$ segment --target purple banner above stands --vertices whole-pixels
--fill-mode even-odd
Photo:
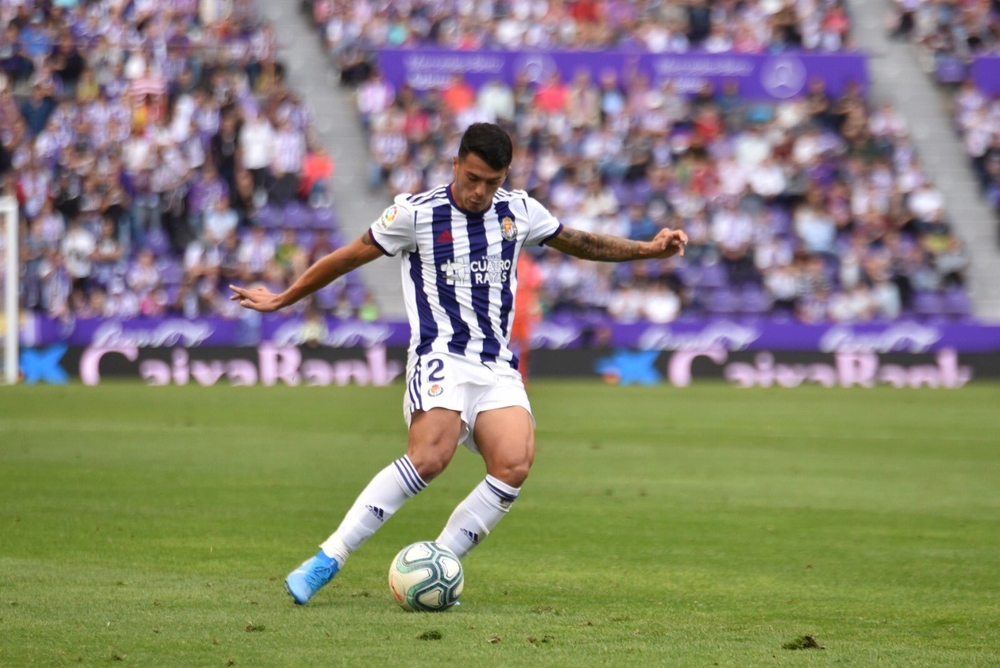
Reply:
[[[567,81],[580,69],[589,70],[595,81],[601,72],[611,68],[620,75],[634,69],[647,73],[654,84],[673,79],[679,92],[693,93],[709,81],[719,86],[727,80],[737,81],[741,95],[749,99],[781,100],[805,94],[810,78],[819,77],[825,80],[830,94],[839,95],[850,81],[855,81],[865,93],[868,87],[867,57],[858,53],[827,54],[797,53],[765,54],[718,54],[700,53],[666,54],[610,52],[552,51],[545,52],[457,51],[434,49],[384,49],[379,52],[379,66],[386,79],[398,87],[405,83],[420,91],[439,88],[447,84],[453,74],[460,73],[476,88],[498,78],[512,85],[518,74],[525,73],[532,82],[543,82],[550,72],[559,70]]]
[[[533,348],[553,349],[614,347],[647,350],[813,351],[822,352],[928,353],[950,348],[960,353],[1000,353],[1000,327],[968,323],[937,324],[906,321],[877,324],[855,324],[808,325],[794,322],[715,320],[684,321],[663,325],[644,323],[619,323],[568,318],[543,321],[534,329]],[[235,321],[218,318],[188,320],[181,318],[137,318],[125,321],[101,320],[79,320],[69,323],[37,317],[22,329],[22,344],[32,348],[64,342],[74,346],[134,346],[139,348],[221,346],[255,346],[264,341],[278,346],[317,345],[338,348],[369,347],[373,346],[408,347],[410,332],[407,322],[373,322],[328,320],[322,323],[308,323],[296,317],[267,316]]]
[[[984,93],[995,96],[1000,95],[1000,56],[982,56],[975,58],[971,66],[971,76],[978,89]]]

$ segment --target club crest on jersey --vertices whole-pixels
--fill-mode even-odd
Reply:
[[[394,222],[398,214],[398,207],[394,205],[387,208],[377,223],[379,228],[384,231]]]
[[[438,384],[433,384],[428,390],[427,392],[429,396],[434,397],[441,395],[443,391],[443,387]]]
[[[500,220],[502,237],[507,241],[513,241],[517,236],[518,231],[514,221],[510,216],[505,216]]]

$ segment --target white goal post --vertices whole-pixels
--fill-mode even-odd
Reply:
[[[3,338],[4,344],[3,367],[4,382],[9,385],[17,384],[19,374],[19,267],[18,228],[19,224],[17,202],[13,196],[0,197],[0,216],[3,220],[4,244],[3,242],[4,260],[3,294],[4,298],[4,325]]]

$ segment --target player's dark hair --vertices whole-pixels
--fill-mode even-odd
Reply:
[[[512,161],[513,149],[512,142],[508,134],[499,125],[488,123],[475,123],[470,125],[463,135],[458,152],[458,157],[463,160],[469,153],[474,153],[493,169],[499,171],[508,168]]]

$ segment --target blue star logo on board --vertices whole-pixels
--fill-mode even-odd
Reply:
[[[641,351],[617,350],[612,356],[599,359],[595,365],[595,371],[611,382],[622,385],[630,385],[635,384],[647,386],[656,385],[662,381],[662,375],[654,368],[661,351]]]
[[[35,384],[41,381],[51,384],[66,384],[68,380],[68,373],[61,367],[60,362],[68,348],[67,344],[58,344],[44,349],[23,349],[20,356],[20,366],[24,376],[24,383],[29,384]]]

